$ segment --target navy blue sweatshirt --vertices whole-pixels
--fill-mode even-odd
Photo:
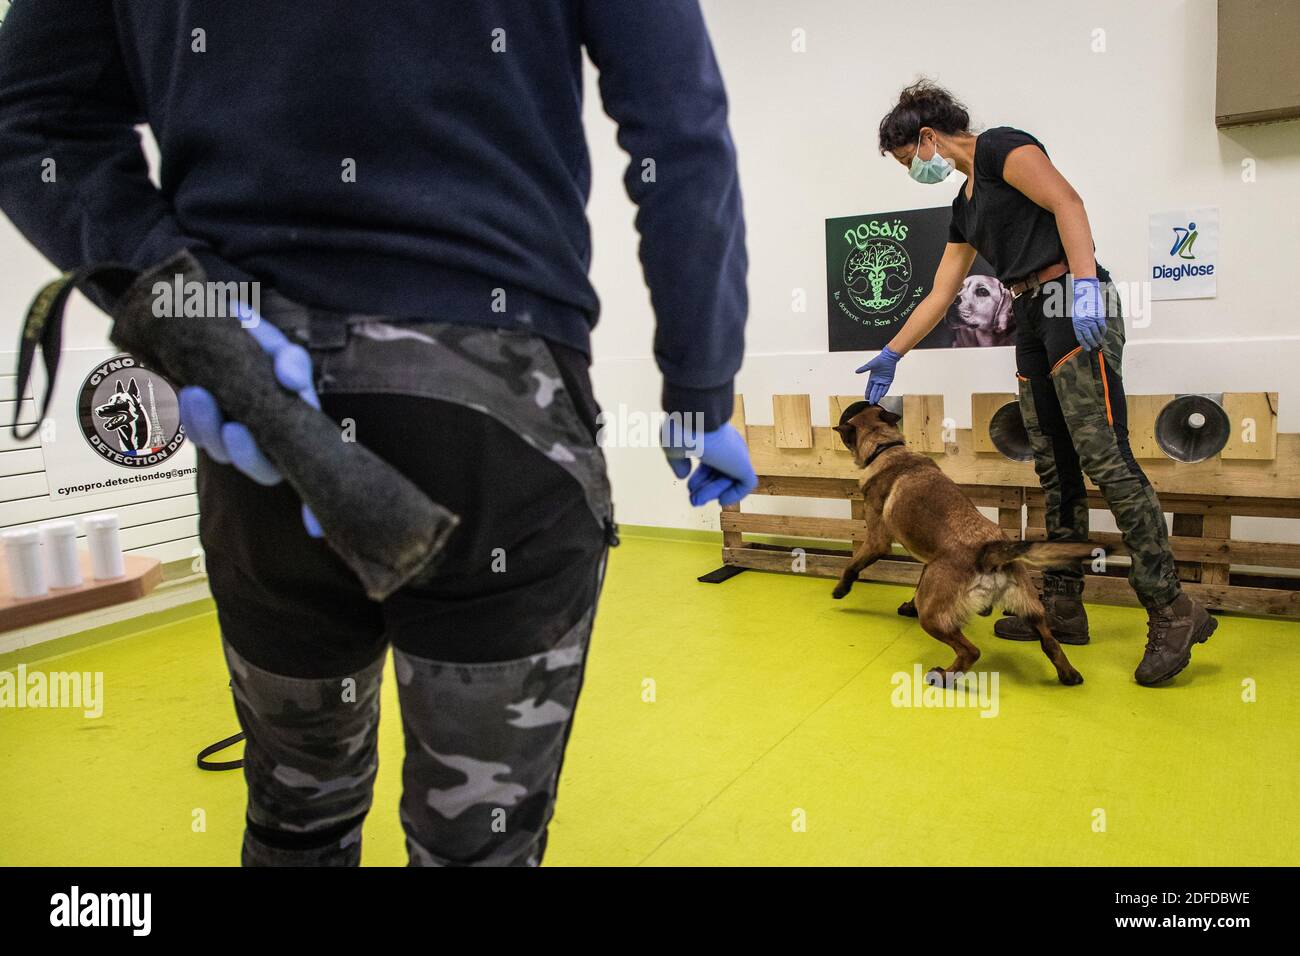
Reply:
[[[747,311],[744,225],[725,91],[696,0],[175,0],[16,0],[0,29],[0,205],[22,233],[61,269],[109,259],[145,268],[188,246],[217,278],[255,278],[296,300],[328,309],[533,329],[546,338],[586,351],[600,305],[587,276],[592,251],[585,209],[592,175],[582,122],[582,48],[600,72],[600,94],[630,158],[624,185],[637,206],[641,261],[657,318],[654,352],[663,374],[665,410],[704,413],[709,430],[728,419]],[[148,122],[161,147],[161,189],[152,186],[134,126]]]

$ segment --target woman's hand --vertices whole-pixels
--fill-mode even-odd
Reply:
[[[856,369],[856,373],[871,372],[865,392],[866,400],[876,405],[887,393],[894,379],[896,365],[902,356],[885,346],[877,357]]]
[[[1098,278],[1073,278],[1073,308],[1071,316],[1076,338],[1084,349],[1090,351],[1101,347],[1106,331],[1106,318],[1104,300]]]

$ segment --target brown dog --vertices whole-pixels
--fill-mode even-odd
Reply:
[[[1097,546],[1087,542],[1024,542],[1007,540],[997,525],[982,515],[958,487],[929,457],[909,451],[897,427],[900,417],[876,405],[858,401],[844,410],[836,430],[864,472],[860,484],[865,497],[868,538],[858,544],[832,595],[836,600],[846,597],[862,570],[889,553],[894,540],[925,565],[916,589],[915,606],[921,627],[954,650],[957,658],[946,668],[934,668],[926,675],[929,682],[950,684],[954,674],[968,672],[981,655],[961,630],[974,612],[986,614],[999,599],[1014,613],[1031,619],[1040,635],[1040,645],[1066,686],[1083,682],[1046,624],[1044,610],[1026,568],[1059,566],[1091,556]]]

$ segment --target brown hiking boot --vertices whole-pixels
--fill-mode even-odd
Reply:
[[[1087,615],[1080,594],[1055,590],[1046,592],[1042,596],[1048,627],[1059,643],[1073,645],[1086,645],[1090,640]],[[1018,616],[1005,616],[994,623],[994,634],[1004,639],[1022,641],[1039,641],[1039,634],[1026,618]]]
[[[1217,621],[1199,604],[1193,601],[1185,594],[1181,594],[1172,603],[1163,608],[1149,611],[1148,637],[1144,656],[1135,672],[1135,679],[1141,685],[1150,686],[1169,680],[1183,670],[1191,660],[1191,649],[1194,644],[1205,642],[1217,627]]]

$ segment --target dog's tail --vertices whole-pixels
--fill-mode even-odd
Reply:
[[[1090,542],[1004,541],[990,541],[981,547],[977,559],[977,566],[981,572],[992,572],[1001,570],[1013,563],[1018,562],[1041,568],[1066,567],[1078,561],[1094,557],[1103,546]]]

